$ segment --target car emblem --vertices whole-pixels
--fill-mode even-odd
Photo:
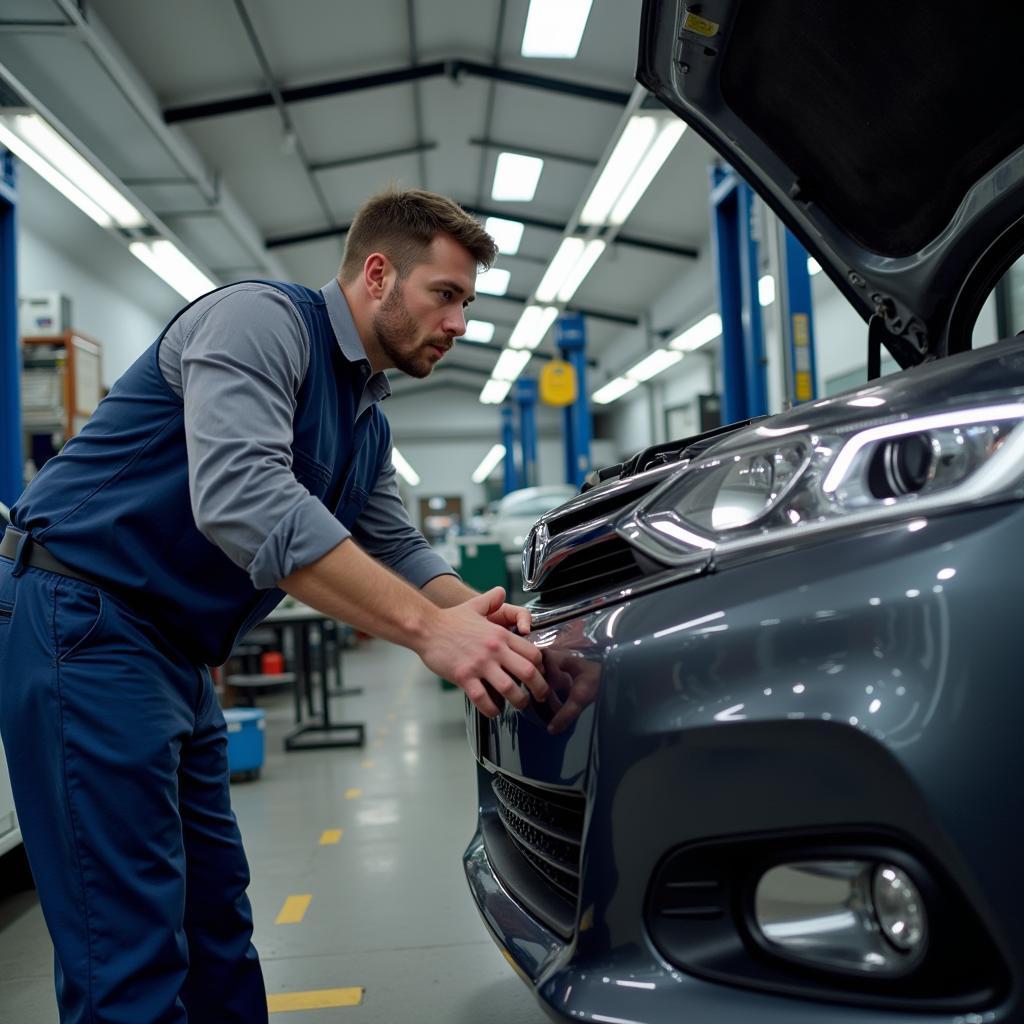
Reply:
[[[526,589],[533,589],[544,560],[546,549],[550,539],[548,528],[545,523],[540,523],[531,530],[524,548],[523,557],[523,570],[524,582]]]

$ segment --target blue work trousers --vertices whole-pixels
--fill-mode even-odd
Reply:
[[[229,798],[226,729],[207,668],[189,663],[125,603],[84,582],[31,567],[14,576],[12,561],[0,558],[0,725],[24,842],[55,952],[55,981],[61,1024],[256,1024],[268,1020],[264,983],[252,935],[248,866]]]

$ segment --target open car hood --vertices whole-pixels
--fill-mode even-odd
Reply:
[[[813,254],[902,367],[969,347],[972,326],[989,291],[1024,246],[1024,105],[1021,101],[1020,41],[1024,36],[1024,5],[994,1],[905,3],[877,0],[842,3],[817,0],[644,0],[637,79],[708,141],[744,176]]]

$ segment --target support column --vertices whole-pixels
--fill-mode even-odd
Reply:
[[[501,407],[501,431],[502,443],[505,449],[503,464],[504,475],[503,494],[507,494],[519,488],[515,456],[516,452],[516,440],[515,435],[514,412],[512,407],[506,404]]]
[[[536,410],[538,387],[536,379],[520,377],[515,384],[515,397],[519,412],[519,436],[521,448],[520,474],[521,486],[526,487],[534,486],[538,483],[537,460],[537,443]]]
[[[565,481],[579,488],[591,468],[590,450],[591,430],[591,420],[586,382],[586,334],[584,320],[581,314],[563,314],[556,323],[556,342],[563,359],[573,365],[577,388],[576,400],[564,409]]]
[[[785,280],[781,296],[785,310],[785,338],[788,357],[787,363],[790,380],[789,394],[793,396],[795,405],[816,398],[816,372],[810,275],[807,268],[808,253],[788,229],[783,228],[784,266]]]
[[[18,328],[16,259],[16,173],[14,156],[5,151],[0,151],[0,501],[10,507],[23,489],[24,460],[20,408],[20,358]]]
[[[758,292],[758,247],[752,221],[755,213],[755,196],[751,188],[730,169],[717,164],[711,167],[711,191],[712,237],[719,304],[723,327],[722,359],[723,367],[723,421],[728,423],[764,414],[767,410],[763,332]]]

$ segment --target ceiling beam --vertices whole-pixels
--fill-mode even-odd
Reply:
[[[665,243],[626,234],[618,234],[614,243],[689,259],[697,259],[699,255],[698,247]],[[267,238],[264,243],[267,250],[312,242],[347,233],[350,225],[346,224],[338,227],[330,227]],[[528,216],[523,214],[479,206],[463,205],[466,211],[481,217],[493,216],[516,220],[527,226],[564,234],[565,223]]]
[[[492,149],[498,149],[528,156],[538,157],[545,160],[550,160],[580,165],[593,169],[596,165],[597,161],[593,159],[565,153],[525,146],[518,143],[514,143],[487,138],[474,137],[468,140],[471,145]]]
[[[412,145],[377,151],[360,155],[321,162],[311,163],[309,168],[313,171],[320,172],[341,168],[363,163],[373,162],[391,158],[417,154],[436,149],[438,144],[432,142],[419,142]]]
[[[447,77],[454,81],[463,76],[479,77],[488,80],[567,95],[591,101],[623,106],[631,96],[629,92],[494,66],[479,62],[456,59],[408,66],[349,78],[328,80],[280,90],[280,98],[286,103],[296,103],[391,85],[415,82],[434,77]],[[164,121],[168,124],[226,115],[273,106],[276,98],[271,91],[262,91],[216,100],[168,107],[163,110]]]

